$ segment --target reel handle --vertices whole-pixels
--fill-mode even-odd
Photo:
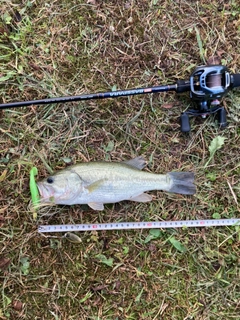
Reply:
[[[180,128],[181,132],[185,133],[189,133],[191,130],[190,122],[189,117],[189,115],[185,112],[181,114],[180,119]]]
[[[225,108],[222,106],[216,106],[209,109],[207,109],[205,113],[205,111],[200,111],[192,109],[186,111],[181,114],[180,119],[180,128],[181,132],[185,133],[189,133],[191,130],[190,121],[189,116],[202,116],[204,119],[206,115],[210,115],[216,113],[217,113],[217,118],[220,129],[222,129],[226,128],[228,124],[227,121],[227,116]]]
[[[227,120],[226,111],[224,107],[223,107],[218,111],[217,115],[218,113],[218,123],[221,129],[225,129],[223,128],[227,127],[228,123],[227,125]]]

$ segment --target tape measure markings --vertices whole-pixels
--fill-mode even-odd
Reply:
[[[166,228],[201,227],[226,226],[240,225],[240,219],[231,218],[233,219],[218,219],[196,220],[188,220],[166,221],[156,221],[152,222],[148,221],[144,222],[122,222],[104,223],[82,224],[74,224],[52,225],[40,225],[38,228],[38,232],[42,233],[53,232],[81,231],[102,230],[118,230],[141,229]]]

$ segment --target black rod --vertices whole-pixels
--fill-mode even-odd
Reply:
[[[166,85],[150,87],[125,90],[120,90],[107,92],[88,94],[79,95],[75,96],[67,96],[52,98],[48,98],[39,100],[35,100],[15,102],[3,104],[0,104],[0,110],[3,109],[13,108],[34,105],[40,105],[58,103],[62,103],[80,101],[94,99],[113,98],[141,94],[154,93],[170,91],[177,91],[177,84],[173,84],[169,85]]]

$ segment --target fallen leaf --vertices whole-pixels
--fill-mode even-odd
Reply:
[[[174,238],[176,237],[171,237],[169,240],[170,242],[179,252],[184,253],[187,251],[187,250],[183,244],[179,241]]]
[[[5,219],[1,214],[0,217],[0,228],[4,223]]]
[[[107,285],[100,285],[90,288],[95,292],[101,291],[106,288],[107,288]]]
[[[217,55],[221,58],[222,55],[226,53],[224,52],[226,51],[221,50],[217,51]]]
[[[21,301],[17,300],[13,300],[12,302],[12,306],[14,310],[19,311],[21,311],[23,307],[23,303]]]
[[[221,64],[221,60],[219,56],[211,56],[207,61],[207,65],[217,65]]]
[[[118,290],[120,289],[121,283],[118,279],[115,283],[115,289]]]
[[[8,267],[11,261],[9,258],[1,257],[0,258],[0,269],[4,270],[5,269]]]
[[[169,109],[170,109],[175,105],[171,104],[164,104],[163,103],[162,108]]]
[[[152,240],[158,239],[161,235],[162,235],[160,230],[158,229],[152,229],[150,230],[148,235],[144,241],[145,244],[151,241]]]
[[[112,267],[113,265],[114,259],[112,258],[107,258],[105,255],[99,254],[95,257],[97,258],[101,261],[100,262],[108,266]]]
[[[7,169],[5,169],[2,173],[0,177],[0,182],[3,182],[5,179],[7,173]]]

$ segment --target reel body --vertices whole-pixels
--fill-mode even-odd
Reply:
[[[211,65],[207,66],[201,66],[197,67],[191,75],[189,80],[190,84],[190,98],[195,102],[196,106],[194,109],[188,109],[186,112],[182,113],[180,118],[181,130],[183,132],[188,132],[192,129],[190,127],[189,116],[200,116],[204,119],[208,115],[217,113],[219,126],[224,129],[227,125],[226,116],[226,111],[223,106],[220,105],[220,99],[227,94],[227,93],[231,88],[231,76],[227,67],[220,65]]]

